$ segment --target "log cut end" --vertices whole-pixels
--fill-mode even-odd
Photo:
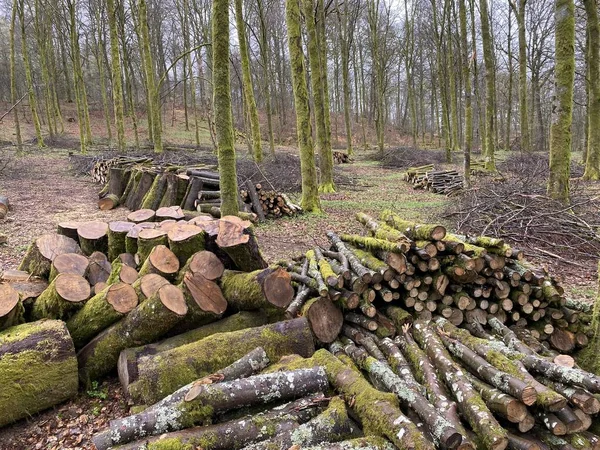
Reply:
[[[184,277],[184,283],[196,303],[202,311],[213,313],[219,315],[224,313],[227,308],[227,303],[218,285],[213,281],[206,279],[200,274],[192,274],[188,272]]]
[[[201,251],[196,253],[192,256],[188,266],[190,271],[195,274],[199,274],[208,280],[215,280],[220,278],[224,271],[224,265],[216,255],[209,251]]]
[[[307,303],[303,309],[303,314],[306,310],[306,316],[310,324],[311,329],[316,337],[320,342],[328,344],[334,341],[338,336],[342,328],[344,320],[343,314],[339,308],[335,306],[329,298],[321,297]]]
[[[132,212],[127,216],[127,220],[137,224],[145,222],[152,222],[155,217],[155,211],[148,209],[140,209]]]
[[[263,272],[267,274],[262,283],[262,288],[266,299],[270,303],[280,308],[287,308],[294,298],[294,291],[291,282],[291,277],[288,272],[281,268],[277,268],[271,272],[267,271]]]
[[[175,286],[170,284],[166,284],[159,289],[158,294],[163,305],[168,309],[176,314],[180,316],[184,316],[187,312],[188,308],[183,294],[181,290]]]
[[[160,288],[169,283],[165,278],[157,274],[149,274],[143,276],[139,281],[139,285],[141,292],[145,298],[149,298],[155,294]]]
[[[78,303],[86,300],[90,297],[91,291],[90,285],[86,279],[81,276],[74,274],[60,274],[55,281],[55,289],[60,298],[66,301],[74,303]]]

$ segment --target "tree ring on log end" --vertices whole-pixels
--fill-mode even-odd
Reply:
[[[59,274],[55,280],[55,288],[57,293],[63,300],[75,303],[81,302],[86,300],[90,297],[91,289],[89,283],[81,276],[74,274]]]
[[[119,282],[110,286],[106,295],[106,301],[118,312],[122,314],[126,314],[136,307],[138,303],[138,297],[133,287],[127,283]]]
[[[168,284],[163,286],[159,289],[158,294],[162,303],[165,307],[179,316],[183,316],[187,313],[188,309],[183,293],[179,288],[171,284]]]

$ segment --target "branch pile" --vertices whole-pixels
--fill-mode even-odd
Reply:
[[[91,222],[59,224],[58,233],[39,237],[28,250],[19,271],[5,273],[0,292],[0,380],[10,395],[0,397],[0,426],[72,397],[77,393],[77,379],[84,385],[116,372],[128,399],[145,407],[129,417],[114,420],[92,439],[97,448],[146,449],[180,448],[225,449],[458,449],[596,449],[600,438],[589,430],[600,409],[600,377],[578,369],[569,353],[585,344],[587,328],[578,304],[564,299],[561,286],[543,271],[524,262],[522,254],[498,239],[452,235],[443,226],[411,223],[386,210],[379,221],[362,213],[356,215],[370,236],[329,233],[330,248],[312,248],[296,261],[268,266],[261,255],[250,223],[230,216],[218,220],[205,216],[149,222]]]
[[[348,154],[340,151],[333,151],[333,159],[335,164],[345,164],[350,163],[353,161],[352,160]]]
[[[412,184],[414,189],[424,189],[436,193],[449,196],[462,190],[464,186],[463,181],[463,176],[455,170],[434,170],[434,165],[425,165],[427,166],[412,167],[407,170],[404,175],[404,180]]]
[[[381,161],[383,167],[392,168],[399,168],[404,169],[431,164],[444,164],[446,160],[445,150],[438,150],[416,149],[412,147],[395,147],[397,148],[392,148],[385,152]]]

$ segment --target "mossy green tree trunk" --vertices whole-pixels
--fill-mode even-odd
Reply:
[[[573,101],[573,89],[575,69],[575,17],[573,0],[556,0],[555,7],[556,26],[555,31],[555,90],[550,140],[550,171],[547,189],[548,196],[566,202],[569,198],[569,178],[571,147],[571,132]]]
[[[252,79],[250,69],[250,58],[246,35],[246,28],[243,13],[243,7],[242,0],[235,0],[235,9],[238,40],[242,70],[242,84],[245,102],[245,106],[249,117],[252,153],[256,162],[261,162],[263,157],[258,111],[252,85]]]
[[[589,92],[588,103],[588,117],[587,154],[585,170],[583,178],[589,180],[600,180],[600,64],[599,60],[600,46],[600,25],[598,15],[598,8],[596,0],[583,0],[587,17],[588,47],[587,55]]]
[[[527,94],[527,49],[525,16],[527,0],[516,0],[511,0],[510,5],[515,13],[517,19],[519,52],[519,100],[520,122],[520,142],[522,151],[527,152],[532,150],[530,139]],[[518,8],[516,4],[518,2]]]
[[[495,160],[495,85],[495,69],[492,38],[489,21],[488,0],[480,0],[480,14],[485,70],[486,89],[485,140],[485,166],[487,170],[496,171]]]
[[[450,148],[452,152],[460,150],[459,139],[459,118],[457,94],[457,79],[458,74],[455,73],[455,62],[454,58],[455,50],[455,46],[453,41],[454,37],[452,27],[452,18],[449,10],[447,14],[447,38],[448,72],[449,84],[450,116],[451,138],[451,144]],[[453,7],[453,2],[446,2],[449,8]],[[449,158],[447,153],[447,161],[451,162],[451,152]],[[460,55],[460,51],[456,51],[456,53]]]
[[[236,159],[234,143],[233,122],[231,104],[230,73],[229,58],[229,42],[230,38],[229,25],[229,0],[213,0],[212,25],[213,87],[213,103],[218,153],[218,160],[220,176],[221,204],[221,215],[235,215],[239,212],[236,167]]]
[[[16,62],[15,35],[15,28],[18,4],[17,0],[13,0],[9,33],[10,45],[10,71],[11,87],[10,85],[11,93],[11,102],[14,106],[18,101],[17,96]],[[19,118],[18,112],[18,108],[14,107],[15,132],[17,144],[17,149],[18,153],[22,153],[22,141]]]
[[[368,0],[367,5],[367,16],[369,28],[369,37],[371,50],[372,68],[374,72],[375,88],[375,123],[377,138],[377,143],[380,154],[383,155],[384,149],[385,116],[384,107],[385,103],[384,68],[382,64],[380,52],[379,27],[380,21],[379,12],[380,0]]]
[[[302,0],[308,37],[308,50],[314,108],[314,114],[319,155],[320,178],[319,191],[324,192],[334,192],[333,175],[333,162],[330,138],[325,117],[329,115],[328,102],[326,98],[326,67],[323,62],[321,46],[325,45],[320,36],[318,19],[319,11],[322,7],[322,1],[318,1],[316,6],[314,0]]]
[[[301,15],[299,0],[286,0],[286,21],[288,29],[288,43],[290,58],[292,83],[295,103],[297,132],[301,163],[302,187],[302,197],[301,204],[302,208],[309,212],[321,212],[318,189],[310,120],[308,91],[306,81],[304,62],[304,56],[302,48]]]
[[[410,106],[412,142],[413,148],[418,149],[418,129],[417,116],[416,95],[414,87],[414,72],[415,60],[414,55],[415,51],[414,40],[414,27],[413,23],[414,11],[409,12],[407,0],[404,1],[405,17],[405,53],[404,57],[407,80],[407,91],[408,101]]]
[[[117,147],[119,151],[123,151],[125,147],[124,120],[124,109],[123,92],[121,75],[122,71],[121,66],[121,59],[119,49],[119,39],[115,4],[115,0],[107,0],[107,12],[109,24],[110,40],[111,69],[112,83],[112,90],[114,117],[117,134]]]
[[[465,139],[463,152],[464,154],[464,179],[467,187],[470,183],[470,165],[473,131],[472,117],[473,113],[471,96],[470,62],[469,55],[466,5],[464,0],[459,0],[459,10],[460,32],[462,46],[461,51],[461,61],[464,83],[464,103],[465,125]]]
[[[263,0],[257,0],[258,13],[260,24],[260,54],[263,67],[265,106],[266,110],[267,122],[268,136],[270,151],[273,154],[275,150],[272,119],[271,91],[271,74],[270,49],[267,32],[268,30],[264,7]]]
[[[20,22],[21,34],[21,45],[22,57],[24,65],[26,83],[31,114],[32,114],[32,120],[34,124],[38,147],[43,147],[45,146],[42,134],[40,121],[37,110],[37,101],[33,82],[33,78],[27,45],[25,16],[24,9],[25,7],[24,0],[20,0],[18,4],[18,10]]]

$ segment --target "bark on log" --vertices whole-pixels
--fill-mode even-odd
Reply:
[[[46,320],[37,322],[22,324],[0,332],[0,384],[2,388],[0,399],[0,427],[24,418],[76,396],[78,391],[77,364],[72,341],[63,321]]]
[[[122,282],[118,282],[109,286],[87,301],[85,305],[78,311],[67,321],[67,325],[75,346],[78,350],[83,347],[95,336],[108,327],[122,318],[138,305],[138,297],[134,288],[127,284]]]
[[[431,225],[419,224],[414,222],[406,221],[396,214],[389,210],[384,210],[381,214],[381,219],[393,228],[402,232],[411,239],[416,240],[443,240],[446,235],[446,228],[440,225]]]
[[[267,322],[267,317],[261,312],[241,312],[217,321],[163,340],[158,342],[132,348],[128,348],[122,351],[119,357],[118,368],[119,379],[125,391],[127,391],[129,385],[138,379],[138,363],[142,357],[156,354],[198,341],[217,333],[226,333],[243,329],[264,326]]]
[[[117,195],[109,193],[109,194],[98,200],[98,208],[102,211],[106,211],[111,210],[115,208],[119,205],[119,198]]]
[[[363,265],[361,263],[359,260],[344,243],[340,237],[336,234],[330,231],[327,234],[328,238],[331,242],[337,249],[341,253],[347,258],[349,264],[352,269],[364,283],[370,283],[372,279],[372,275],[370,270]]]
[[[167,247],[162,244],[152,248],[149,255],[145,260],[139,271],[139,277],[152,273],[160,275],[168,279],[173,279],[179,270],[179,261],[175,254]]]
[[[236,311],[249,310],[274,307],[282,309],[287,308],[293,299],[294,295],[294,291],[291,284],[291,278],[288,272],[283,269],[279,268],[269,268],[248,273],[225,270],[221,278],[220,283],[223,295],[227,301],[229,307]]]
[[[253,211],[257,214],[259,221],[265,221],[265,216],[255,186],[251,179],[247,179],[245,183],[247,191],[250,197],[252,208]]]
[[[178,192],[178,175],[171,173],[167,173],[166,181],[167,185],[161,200],[158,206],[158,209],[166,208],[171,207],[176,205],[179,209],[179,202],[177,202]]]
[[[135,255],[138,249],[138,237],[140,232],[145,229],[153,229],[157,227],[156,223],[150,222],[141,222],[143,223],[135,224],[129,231],[126,236],[125,243],[126,252]]]
[[[128,233],[134,225],[132,222],[118,221],[113,221],[108,223],[108,257],[109,261],[113,261],[121,254],[126,252],[126,237]]]
[[[366,436],[368,437],[359,438],[338,442],[324,442],[318,445],[307,447],[303,447],[303,450],[379,450],[393,450],[397,448],[384,438],[377,436]]]
[[[119,282],[121,282],[132,285],[138,278],[138,273],[136,269],[129,266],[125,264],[119,259],[115,259],[111,265],[112,269],[108,279],[106,280],[106,284],[110,285]]]
[[[79,222],[71,221],[67,221],[63,222],[59,222],[57,225],[57,234],[62,235],[68,237],[72,239],[76,242],[78,242],[78,238],[77,229],[79,225]]]
[[[93,441],[98,450],[102,450],[117,445],[133,441],[145,436],[150,436],[168,431],[173,431],[179,428],[167,428],[161,423],[159,415],[170,408],[185,405],[184,401],[188,402],[201,395],[205,385],[209,384],[226,382],[248,377],[265,368],[270,362],[263,348],[258,347],[232,364],[208,376],[183,386],[157,403],[147,408],[143,412],[124,418],[111,421],[108,429],[94,436]]]
[[[219,221],[219,229],[216,243],[232,260],[240,270],[247,272],[266,268],[267,265],[261,254],[250,222],[241,220],[237,218],[233,219],[232,216],[226,216]]]
[[[66,236],[58,234],[46,234],[36,239],[29,247],[18,268],[19,270],[23,270],[34,276],[45,277],[49,275],[52,260],[57,256],[64,253],[76,253],[80,254],[81,250],[76,241]]]
[[[89,385],[91,381],[97,380],[116,369],[120,351],[133,346],[153,342],[169,331],[187,313],[187,307],[182,292],[176,287],[170,284],[161,287],[155,295],[140,304],[121,320],[105,330],[86,345],[77,355],[80,369],[80,379],[85,385]]]
[[[143,265],[153,249],[158,246],[166,247],[168,241],[167,238],[167,233],[165,230],[158,228],[153,228],[149,229],[144,229],[139,232],[137,240],[137,252],[134,254],[139,267]]]
[[[398,448],[410,450],[433,450],[434,447],[408,418],[399,409],[397,399],[395,395],[378,391],[363,377],[359,371],[348,366],[343,363],[328,351],[323,349],[316,351],[312,358],[304,359],[298,358],[269,367],[268,371],[279,370],[283,369],[288,370],[318,366],[324,367],[330,384],[343,396],[354,399],[351,406],[354,413],[368,432],[386,437]]]
[[[0,220],[5,218],[8,213],[9,208],[10,206],[8,197],[4,196],[0,196]]]
[[[373,237],[396,243],[405,245],[405,252],[411,248],[412,244],[409,238],[403,233],[383,223],[381,223],[369,215],[360,212],[356,214],[356,219],[368,229]]]
[[[84,302],[90,297],[91,290],[88,281],[79,275],[71,274],[59,274],[48,287],[36,300],[32,310],[31,315],[34,320],[39,320],[44,318],[65,320],[75,311],[82,307]]]
[[[188,189],[180,206],[185,210],[191,210],[195,208],[195,202],[198,197],[198,192],[203,188],[203,181],[196,177],[193,177],[189,179]]]
[[[82,255],[75,253],[65,253],[55,257],[52,263],[49,278],[50,283],[61,273],[67,273],[74,274],[85,277],[89,264],[88,258]]]
[[[212,373],[219,367],[229,364],[255,348],[260,346],[264,348],[270,360],[275,361],[288,354],[297,354],[310,357],[314,351],[314,344],[309,325],[305,317],[288,321],[210,336],[198,341],[139,359],[137,367],[138,377],[136,381],[128,386],[127,391],[135,403],[151,404],[168,395],[188,383]]]
[[[143,171],[140,178],[139,183],[131,190],[130,194],[127,199],[125,204],[127,208],[133,211],[140,209],[145,196],[152,186],[157,175],[154,173],[147,171]]]
[[[174,226],[168,230],[168,241],[169,247],[178,258],[181,266],[184,266],[190,257],[194,254],[205,249],[205,232],[199,227],[195,225],[187,223],[182,223]]]
[[[24,314],[25,310],[20,298],[19,293],[9,284],[0,284],[0,331],[13,326],[18,325],[24,322]]]
[[[89,256],[89,263],[87,275],[87,278],[90,284],[90,285],[94,286],[99,283],[107,281],[111,273],[112,267],[105,254],[100,252],[95,252]]]
[[[97,251],[104,253],[107,253],[108,249],[108,225],[104,222],[84,222],[79,225],[77,230],[78,232],[80,246],[83,253],[88,256]]]
[[[301,309],[301,315],[307,318],[313,333],[319,342],[326,344],[333,342],[338,336],[342,328],[344,320],[342,312],[329,298],[320,297],[307,301]]]

